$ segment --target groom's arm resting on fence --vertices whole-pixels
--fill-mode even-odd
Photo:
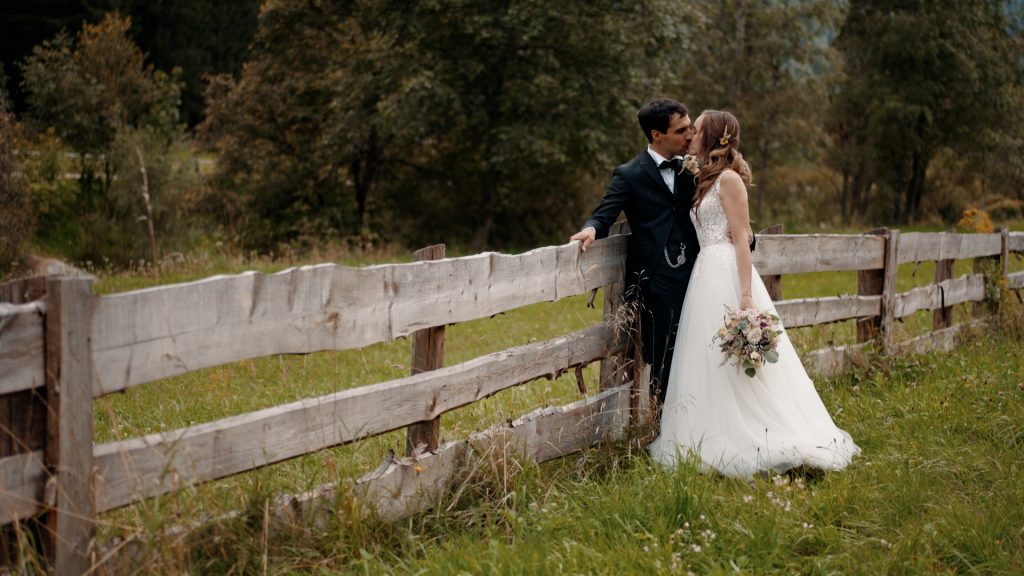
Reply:
[[[615,222],[622,210],[628,197],[628,189],[626,181],[621,172],[621,167],[615,169],[606,194],[598,206],[579,232],[573,235],[569,240],[579,240],[581,244],[581,249],[585,251],[595,239],[607,237],[611,226]]]

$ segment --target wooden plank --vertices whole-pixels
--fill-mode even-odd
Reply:
[[[627,384],[564,406],[540,409],[518,419],[507,426],[500,426],[471,436],[469,442],[474,451],[487,457],[499,456],[504,458],[513,449],[515,457],[540,463],[585,449],[603,440],[620,438],[629,419],[630,405],[630,385]]]
[[[1010,289],[1017,290],[1024,288],[1024,272],[1015,272],[1017,273],[1012,273],[1007,276],[1008,286]]]
[[[55,500],[53,508],[47,511],[44,522],[48,535],[44,547],[56,574],[83,574],[89,569],[95,530],[95,509],[92,490],[93,452],[92,370],[89,337],[94,298],[91,278],[48,278],[46,285],[48,311],[45,328],[47,411],[47,440],[44,457],[47,467],[55,472]]]
[[[982,301],[985,296],[984,276],[980,274],[972,274],[913,289],[896,295],[894,312],[895,318],[902,318],[921,310],[938,310],[968,301]]]
[[[965,332],[982,328],[987,323],[987,319],[977,319],[925,334],[897,344],[896,348],[899,353],[906,354],[921,354],[936,351],[950,351],[955,348],[959,337]]]
[[[30,451],[0,459],[0,525],[37,515],[43,508],[44,487],[46,479],[46,471],[43,460],[43,450]]]
[[[946,232],[936,233],[923,233],[913,232],[901,235],[900,246],[897,260],[899,264],[911,262],[966,259],[1000,254],[1001,245],[1000,234],[962,234]]]
[[[444,367],[445,325],[418,330],[413,334],[411,370],[412,375]],[[406,456],[411,455],[420,448],[430,451],[437,450],[440,431],[440,415],[430,420],[411,425],[407,431]],[[413,253],[413,261],[442,260],[445,255],[445,244],[426,247]]]
[[[792,328],[830,323],[857,318],[879,316],[881,307],[881,295],[868,296],[844,295],[836,297],[812,298],[785,300],[774,303],[776,309],[785,327]]]
[[[29,303],[16,305],[0,302],[0,395],[4,395],[43,386],[44,382],[44,323],[45,305],[42,300]]]
[[[772,275],[811,272],[877,269],[883,267],[884,240],[874,236],[864,235],[835,235],[814,234],[810,235],[773,235],[759,236],[757,249],[752,253],[753,261],[758,273],[762,275]]]
[[[1008,236],[1008,251],[1018,253],[1024,253],[1024,232],[1010,232]]]
[[[490,466],[496,459],[517,458],[539,463],[574,453],[620,434],[628,414],[630,385],[626,384],[565,406],[539,409],[509,424],[503,424],[473,435],[468,440],[446,443],[436,453],[404,458],[389,458],[380,468],[352,483],[330,483],[303,494],[279,499],[278,513],[290,523],[309,522],[324,511],[325,506],[337,501],[339,486],[363,504],[358,508],[386,520],[394,521],[436,506],[477,466]]]
[[[405,336],[420,329],[481,318],[526,305],[576,295],[622,279],[627,238],[619,236],[597,241],[586,253],[581,253],[575,243],[540,249],[514,256],[490,253],[446,260],[352,268],[329,264],[291,269],[272,275],[249,273],[101,297],[97,305],[92,334],[96,376],[96,397],[143,383],[211,366],[268,355],[356,348]]]
[[[395,380],[312,398],[167,433],[108,443],[95,447],[96,464],[100,477],[97,482],[97,507],[102,512],[188,485],[223,477],[351,441],[361,439],[434,418],[447,411],[476,402],[504,389],[542,377],[556,375],[623,350],[611,330],[602,324],[569,335],[484,356],[465,363]]]
[[[851,358],[861,353],[873,343],[865,342],[856,344],[833,347],[828,347],[801,354],[804,365],[809,373],[824,376],[834,376],[840,374],[850,366]]]
[[[460,481],[466,481],[476,467],[492,465],[497,457],[515,456],[539,463],[587,448],[617,434],[628,412],[630,384],[564,406],[537,410],[510,424],[503,424],[473,435],[471,439],[446,443],[435,452],[400,458],[388,457],[378,469],[358,479],[328,483],[297,495],[284,494],[277,497],[270,513],[278,524],[312,526],[338,512],[339,499],[358,502],[350,510],[389,521],[395,521],[439,505],[457,494]],[[103,550],[100,563],[107,572],[119,573],[141,568],[133,559],[145,544],[134,539]],[[164,534],[181,536],[211,524],[239,518],[240,512],[231,512],[217,517],[168,528]],[[526,454],[517,451],[526,448]]]
[[[782,276],[777,274],[771,275],[761,275],[761,278],[771,299],[775,301],[781,300],[782,296],[781,287],[781,282]],[[759,232],[757,236],[761,237],[765,235],[778,235],[784,233],[784,225],[780,224],[775,224]]]

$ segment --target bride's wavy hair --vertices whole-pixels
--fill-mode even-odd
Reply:
[[[723,171],[730,169],[738,173],[748,190],[752,184],[752,175],[748,164],[739,151],[740,141],[740,126],[736,117],[730,111],[706,110],[700,115],[702,140],[696,155],[700,166],[697,187],[692,206],[696,211],[712,186]]]

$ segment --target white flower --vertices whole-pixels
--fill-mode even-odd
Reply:
[[[687,172],[693,175],[698,175],[699,171],[699,163],[695,155],[688,155],[683,156],[682,168]]]
[[[755,325],[750,325],[745,334],[749,342],[756,343],[760,341],[763,335],[762,331],[759,327]]]

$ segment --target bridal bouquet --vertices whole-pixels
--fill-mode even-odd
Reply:
[[[761,367],[765,362],[772,363],[777,362],[779,337],[783,332],[779,316],[766,311],[741,310],[726,305],[725,324],[712,339],[717,343],[723,355],[722,365],[732,360],[749,377],[756,375],[756,369]]]

